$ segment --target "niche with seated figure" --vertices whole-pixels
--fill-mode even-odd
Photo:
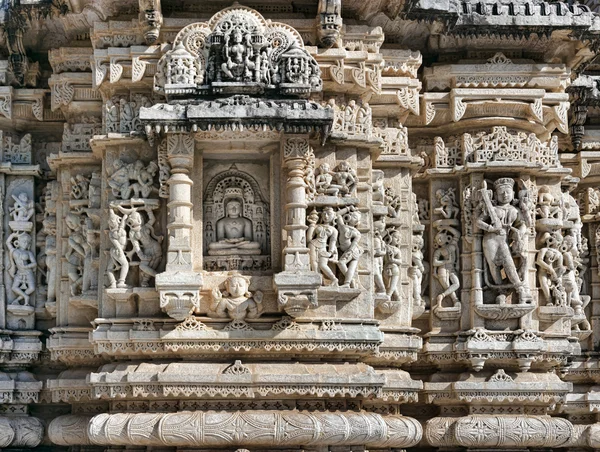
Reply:
[[[205,167],[206,186],[204,192],[203,210],[204,228],[204,269],[210,271],[247,270],[261,271],[271,269],[270,250],[268,184],[268,166],[254,163],[243,163],[227,165],[207,163]]]

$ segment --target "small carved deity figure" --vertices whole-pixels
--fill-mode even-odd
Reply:
[[[84,277],[83,273],[85,260],[88,252],[86,241],[82,233],[81,223],[78,215],[74,213],[69,213],[65,218],[65,223],[70,231],[68,240],[69,248],[66,255],[67,261],[69,262],[68,269],[68,274],[70,282],[70,288],[72,296],[78,295],[82,289]]]
[[[210,307],[213,312],[209,312],[209,315],[219,318],[229,318],[235,321],[244,321],[247,319],[254,319],[259,317],[263,310],[262,304],[263,294],[261,291],[257,291],[252,294],[249,290],[249,278],[239,275],[233,275],[225,281],[225,292],[221,292],[218,288],[212,290],[213,299]]]
[[[142,198],[148,198],[152,193],[157,191],[157,189],[154,185],[154,179],[158,170],[158,164],[154,161],[150,161],[146,167],[142,167],[137,175],[137,181],[132,186],[133,193],[140,194]]]
[[[385,217],[383,217],[379,220],[374,222],[373,227],[374,227],[373,250],[373,271],[376,293],[379,295],[386,295],[386,289],[383,277],[384,263],[384,258],[386,255],[386,245],[383,236],[385,229]]]
[[[121,159],[116,159],[113,163],[114,171],[112,175],[108,179],[108,184],[112,191],[114,196],[121,199],[129,199],[131,191],[128,167],[125,164]]]
[[[338,166],[334,174],[334,178],[336,183],[336,187],[340,187],[338,192],[344,196],[350,196],[354,193],[357,183],[357,176],[355,171],[351,167],[349,163],[343,160]]]
[[[118,123],[119,117],[118,108],[116,104],[115,104],[111,98],[105,103],[105,125],[107,133],[114,133],[118,132]]]
[[[423,265],[424,257],[423,253],[424,241],[422,234],[417,234],[412,237],[413,246],[411,255],[412,259],[412,265],[409,270],[409,274],[413,281],[413,300],[416,305],[422,305],[424,301],[422,295],[423,276],[426,272],[425,266]]]
[[[127,233],[125,229],[127,219],[127,215],[121,218],[111,209],[109,209],[108,230],[109,228],[109,238],[111,245],[106,273],[108,278],[109,288],[127,288],[125,281],[129,270],[129,262],[125,253],[125,249],[127,245]],[[114,272],[119,272],[119,276],[118,281],[115,277]]]
[[[449,296],[454,308],[460,305],[456,292],[460,287],[458,261],[459,253],[458,246],[459,232],[450,226],[447,226],[437,232],[434,239],[437,249],[434,251],[432,264],[433,268],[433,276],[436,278],[443,290],[437,297],[437,305],[441,307],[443,299]]]
[[[132,245],[132,249],[128,254],[129,259],[132,259],[133,254],[136,254],[140,260],[139,266],[140,272],[140,287],[149,287],[150,278],[156,276],[156,272],[161,261],[162,257],[162,247],[161,249],[162,236],[157,236],[154,231],[155,217],[151,209],[145,209],[148,216],[148,221],[144,221],[143,217],[138,208],[126,209],[120,206],[119,209],[123,214],[129,215],[125,222],[129,227],[129,239]]]
[[[235,198],[231,198],[225,206],[226,216],[220,219],[216,223],[216,242],[209,243],[208,248],[208,255],[219,255],[240,254],[244,255],[253,254],[260,254],[260,244],[254,240],[253,233],[253,226],[251,220],[242,216],[242,202]]]
[[[357,111],[356,120],[356,133],[361,134],[370,135],[372,131],[372,113],[371,108],[368,103],[364,103]]]
[[[447,190],[440,189],[436,191],[436,197],[440,206],[434,209],[434,213],[441,215],[445,219],[457,219],[460,213],[460,209],[456,201],[456,196],[454,187]]]
[[[12,195],[15,202],[13,206],[9,208],[9,212],[11,216],[13,221],[20,222],[29,222],[35,213],[34,202],[30,200],[25,192],[21,192],[18,196]]]
[[[547,187],[543,187],[539,189],[538,200],[538,206],[536,212],[539,217],[543,219],[547,219],[551,218],[562,219],[562,211],[559,205],[555,201],[554,196],[548,191]]]
[[[401,211],[401,202],[400,197],[395,194],[392,188],[389,187],[385,189],[385,204],[388,208],[388,215],[393,218],[399,218]]]
[[[390,230],[388,234],[388,242],[386,248],[386,256],[384,261],[384,265],[387,294],[392,300],[396,301],[400,300],[400,293],[398,285],[400,277],[400,267],[402,262],[401,257],[401,251],[399,247],[401,240],[401,233],[397,230]]]
[[[128,132],[132,130],[135,117],[135,113],[133,103],[126,100],[123,97],[120,101],[120,132]]]
[[[223,56],[224,62],[221,66],[221,69],[226,78],[235,81],[243,81],[247,82],[252,81],[252,70],[255,69],[255,63],[252,61],[253,57],[253,49],[250,40],[250,36],[248,33],[245,37],[240,28],[236,28],[231,32],[225,35],[223,46]]]
[[[337,212],[337,223],[339,247],[342,254],[339,258],[337,263],[338,267],[344,276],[344,283],[341,287],[345,288],[356,287],[356,282],[354,278],[358,264],[359,259],[363,252],[363,250],[360,245],[361,234],[356,227],[360,223],[361,215],[359,211],[354,208],[354,206],[342,209]]]
[[[567,305],[574,307],[582,304],[577,277],[577,263],[576,261],[578,253],[576,246],[576,237],[573,235],[566,235],[563,240],[561,248],[563,257],[564,271],[562,278],[565,291],[567,295]]]
[[[373,170],[372,179],[372,196],[373,204],[379,205],[383,205],[385,198],[384,173],[383,171],[379,170]]]
[[[46,215],[43,221],[43,229],[45,236],[45,265],[46,269],[47,297],[47,301],[54,302],[56,298],[56,280],[55,276],[57,271],[56,264],[56,236],[55,217],[51,217]]]
[[[306,197],[308,201],[313,201],[315,197],[316,192],[315,173],[315,158],[314,154],[311,150],[305,158],[304,174],[303,179],[306,186]]]
[[[24,306],[29,306],[30,296],[35,290],[35,277],[34,270],[37,266],[36,258],[34,254],[30,249],[32,241],[31,235],[25,232],[13,232],[7,238],[6,243],[9,253],[9,263],[8,272],[13,279],[11,287],[12,291],[17,297],[9,303],[13,305],[18,305],[22,299]]]
[[[314,210],[308,217],[309,226],[307,232],[307,238],[311,267],[313,271],[322,273],[326,278],[330,280],[332,286],[337,286],[339,281],[329,266],[330,263],[336,263],[338,255],[337,245],[338,231],[333,225],[336,219],[336,215],[332,207],[325,207],[321,214],[321,222],[317,225],[318,215]]]
[[[333,177],[334,175],[330,169],[330,165],[327,163],[322,163],[318,169],[318,173],[316,179],[316,192],[319,194],[335,196],[339,196],[338,195],[341,189],[341,185],[335,184],[333,182]]]
[[[81,174],[77,174],[77,175],[71,178],[71,198],[77,200],[88,199],[89,195],[89,190],[90,180],[85,176]]]
[[[515,289],[519,297],[519,303],[531,303],[531,295],[526,278],[521,278],[512,255],[521,255],[524,248],[523,242],[527,229],[527,225],[523,213],[512,204],[514,197],[514,180],[510,178],[500,178],[494,183],[495,195],[495,203],[492,202],[492,198],[484,180],[484,187],[480,190],[482,205],[476,213],[476,226],[484,231],[483,240],[483,253],[493,281],[487,281],[487,273],[484,273],[488,285],[499,290]],[[502,304],[506,302],[506,295],[502,293],[496,299],[498,303]],[[504,279],[504,274],[508,280],[508,284]],[[521,262],[521,269],[525,263]]]
[[[562,234],[558,231],[552,233],[548,232],[544,233],[542,237],[545,246],[540,249],[537,256],[536,263],[538,266],[538,276],[541,289],[546,301],[547,306],[559,305],[566,300],[561,294],[565,292],[562,282],[562,276],[565,270],[563,263],[563,256],[560,250],[563,240]]]

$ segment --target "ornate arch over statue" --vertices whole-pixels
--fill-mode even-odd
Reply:
[[[320,91],[322,87],[320,70],[316,61],[304,48],[303,40],[298,32],[287,24],[267,22],[257,11],[241,6],[233,6],[216,14],[206,23],[194,23],[183,28],[175,38],[172,49],[160,59],[154,82],[154,90],[171,98],[186,97],[205,94],[274,94],[307,97],[311,92]]]

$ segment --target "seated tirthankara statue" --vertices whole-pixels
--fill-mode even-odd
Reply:
[[[253,232],[252,221],[242,216],[242,202],[234,198],[227,202],[225,210],[225,216],[216,222],[216,242],[208,243],[208,255],[257,255],[261,254],[260,243],[253,241]]]

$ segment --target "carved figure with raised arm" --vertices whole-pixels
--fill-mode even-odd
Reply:
[[[560,250],[563,242],[563,237],[559,230],[551,233],[547,232],[543,234],[542,238],[544,245],[539,251],[537,255],[536,263],[538,267],[538,277],[542,291],[546,301],[546,305],[551,306],[555,304],[560,305],[564,300],[566,304],[566,298],[561,295],[564,291],[562,280],[562,276],[565,271],[563,263],[563,256]]]
[[[35,213],[34,202],[30,200],[26,193],[22,191],[18,196],[12,195],[15,202],[13,206],[8,209],[13,220],[14,221],[21,222],[25,222],[30,221],[34,214]]]
[[[391,229],[388,234],[388,242],[386,246],[386,252],[384,272],[385,274],[387,294],[392,300],[396,301],[400,299],[400,291],[398,285],[400,277],[400,267],[402,262],[401,257],[401,251],[399,247],[401,240],[401,234],[399,230]]]
[[[232,198],[227,203],[225,207],[226,216],[216,221],[216,237],[217,241],[208,245],[208,255],[245,254],[261,254],[260,244],[254,240],[252,221],[242,215],[242,202],[236,198]]]
[[[108,230],[109,228],[109,240],[111,244],[109,255],[109,259],[106,272],[108,278],[109,288],[127,288],[125,281],[129,270],[129,262],[125,253],[125,249],[127,245],[127,233],[125,228],[128,216],[119,217],[112,209],[109,209]],[[119,271],[119,277],[116,279],[114,273]]]
[[[413,246],[411,255],[412,261],[412,265],[409,270],[409,274],[413,281],[413,300],[418,306],[423,304],[422,290],[423,282],[423,277],[426,272],[426,269],[424,265],[424,257],[423,253],[424,241],[422,234],[417,234],[412,237]]]
[[[212,294],[211,311],[208,315],[220,318],[229,318],[233,320],[241,321],[258,318],[261,314],[263,310],[262,302],[263,300],[263,292],[257,291],[252,294],[249,290],[249,279],[241,275],[235,275],[228,278],[225,282],[225,292],[221,292],[218,288],[213,289]]]
[[[444,291],[437,296],[436,300],[438,306],[442,306],[442,301],[448,296],[456,308],[460,303],[456,293],[460,286],[458,262],[459,255],[458,242],[460,235],[458,231],[450,226],[447,226],[437,232],[434,239],[436,247],[437,247],[433,254],[432,262],[433,270],[433,275],[437,280]]]
[[[35,277],[34,270],[37,266],[36,258],[34,254],[30,249],[32,241],[31,235],[26,232],[13,232],[7,238],[6,243],[9,253],[9,261],[8,272],[13,279],[11,287],[12,291],[17,297],[9,303],[17,306],[22,300],[24,306],[28,306],[30,301],[30,296],[35,290]]]
[[[78,215],[74,213],[69,213],[65,218],[65,222],[69,231],[69,235],[68,239],[69,249],[66,255],[67,261],[69,262],[68,269],[68,274],[70,282],[71,295],[75,296],[81,291],[83,284],[84,277],[83,273],[85,260],[88,252],[88,245],[82,232],[81,221]]]
[[[319,217],[315,210],[307,218],[309,225],[307,232],[307,238],[311,267],[313,271],[320,272],[331,281],[332,286],[338,286],[338,280],[329,265],[331,263],[337,263],[338,252],[337,245],[338,232],[333,224],[336,219],[336,215],[332,207],[325,207],[320,216],[321,222],[317,223]]]
[[[361,234],[356,227],[360,222],[361,214],[354,206],[350,206],[340,210],[336,214],[337,222],[339,248],[342,253],[337,262],[338,267],[344,276],[344,282],[341,287],[349,288],[351,287],[355,288],[356,282],[354,279],[360,256],[364,253],[360,245]]]
[[[373,244],[373,271],[375,288],[378,295],[386,295],[386,289],[383,277],[384,263],[384,258],[386,255],[386,245],[383,236],[385,229],[385,217],[380,218],[382,219],[373,222],[374,233]]]
[[[523,247],[523,242],[527,229],[527,225],[523,213],[512,204],[514,197],[514,180],[510,178],[500,178],[494,183],[495,203],[485,182],[480,192],[483,201],[482,206],[476,214],[476,226],[484,231],[483,238],[483,252],[492,280],[487,283],[492,287],[501,290],[515,289],[519,298],[519,303],[529,303],[532,299],[527,280],[519,275],[513,256],[515,254],[520,254]],[[503,293],[496,298],[498,303],[502,304],[506,302],[506,297]],[[505,274],[508,282],[504,279]]]
[[[337,196],[342,188],[342,186],[338,184],[334,183],[334,173],[332,172],[328,163],[321,163],[318,169],[318,173],[315,180],[316,190],[318,194]]]

